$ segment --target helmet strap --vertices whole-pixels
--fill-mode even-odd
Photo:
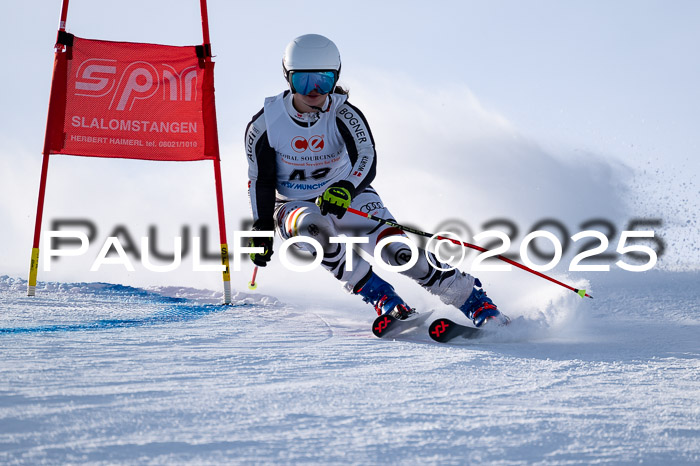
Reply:
[[[328,100],[328,104],[325,110],[324,111],[321,107],[313,106],[309,106],[309,107],[314,109],[315,110],[319,113],[325,113],[329,111],[331,106],[331,94],[329,94],[328,97],[327,102]]]

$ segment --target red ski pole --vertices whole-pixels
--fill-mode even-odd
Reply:
[[[401,230],[407,232],[430,238],[449,241],[454,244],[473,249],[482,252],[488,252],[488,250],[476,245],[437,235],[425,232],[409,227],[401,225],[392,221],[371,215],[349,207],[348,211],[356,215],[358,215]],[[500,255],[494,257],[512,265],[559,285],[576,293],[583,298],[586,297],[593,298],[591,295],[587,294],[585,289],[578,289],[566,284],[517,262]]]

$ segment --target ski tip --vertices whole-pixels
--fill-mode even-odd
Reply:
[[[383,337],[389,333],[389,329],[394,321],[397,321],[394,317],[389,314],[383,314],[375,319],[372,326],[372,331],[375,336],[379,338]]]

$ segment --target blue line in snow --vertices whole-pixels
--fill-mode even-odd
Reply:
[[[38,333],[69,332],[91,330],[101,330],[119,328],[128,328],[162,324],[174,322],[181,322],[195,320],[216,313],[225,311],[234,307],[244,307],[248,304],[231,305],[219,305],[209,304],[207,305],[183,305],[173,306],[163,310],[152,316],[133,319],[110,319],[84,323],[60,325],[61,324],[30,327],[0,328],[0,334],[21,334]]]

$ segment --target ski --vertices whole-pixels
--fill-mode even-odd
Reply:
[[[446,318],[440,318],[433,321],[429,327],[429,334],[432,339],[438,342],[445,343],[459,337],[469,339],[479,338],[482,334],[480,329],[456,323]]]
[[[378,316],[374,321],[372,325],[372,333],[379,338],[385,338],[395,336],[419,325],[426,321],[433,311],[431,310],[420,313],[414,313],[404,320],[399,320],[391,313]]]

